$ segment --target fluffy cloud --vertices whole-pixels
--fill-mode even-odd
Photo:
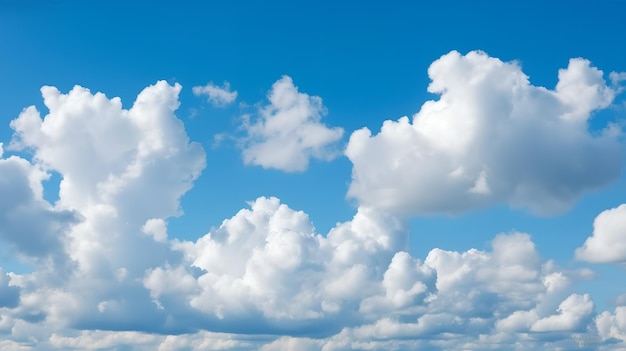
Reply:
[[[521,233],[497,236],[492,242],[493,254],[473,249],[463,253],[434,249],[428,254],[425,263],[437,270],[437,286],[439,293],[434,304],[439,305],[447,311],[461,314],[490,315],[497,312],[498,315],[507,314],[520,308],[533,306],[539,294],[545,292],[547,288],[542,279],[540,258],[529,236]]]
[[[595,321],[596,327],[598,330],[599,337],[604,340],[617,339],[626,342],[626,306],[618,306],[613,313],[605,311],[596,317]]]
[[[576,259],[597,263],[617,263],[626,262],[626,203],[615,208],[604,211],[595,218],[593,235],[586,240],[582,247],[576,249]]]
[[[549,263],[543,263],[529,235],[521,233],[500,234],[492,242],[492,251],[471,250],[460,252],[433,249],[423,262],[403,251],[407,234],[403,224],[370,208],[360,208],[353,220],[339,224],[325,236],[317,234],[305,213],[291,209],[274,198],[260,198],[196,242],[174,241],[174,247],[186,256],[179,266],[163,266],[147,272],[144,283],[157,303],[166,310],[173,308],[202,311],[211,327],[237,333],[248,332],[252,323],[256,332],[287,334],[328,334],[327,338],[280,338],[264,346],[263,350],[279,350],[297,347],[328,350],[367,349],[400,349],[418,347],[437,349],[462,349],[463,340],[455,344],[437,345],[454,334],[461,340],[470,335],[485,335],[482,346],[497,342],[490,335],[497,334],[512,344],[529,336],[532,345],[541,344],[542,335],[552,333],[551,339],[566,343],[576,343],[569,337],[558,336],[559,332],[578,332],[592,321],[593,305],[588,295],[567,295],[570,277]]]
[[[420,303],[434,287],[434,271],[402,251],[407,241],[407,230],[403,224],[394,219],[366,208],[360,209],[352,221],[340,224],[325,237],[318,234],[305,213],[291,209],[274,198],[260,198],[251,203],[251,210],[242,210],[219,227],[194,242],[174,242],[174,248],[184,253],[184,266],[164,266],[147,272],[144,282],[155,301],[166,310],[187,300],[187,306],[200,311],[230,332],[241,332],[250,326],[235,321],[240,320],[254,320],[255,327],[268,332],[295,332],[320,333],[325,326],[325,334],[346,323],[350,324],[363,318],[358,311],[365,315],[383,312],[387,313]],[[193,268],[201,270],[194,273]]]
[[[68,349],[85,350],[113,348],[144,350],[213,349],[236,350],[380,350],[431,349],[435,350],[508,349],[517,343],[521,349],[572,349],[578,340],[571,335],[593,337],[593,306],[590,296],[570,294],[568,286],[580,274],[563,271],[541,258],[528,234],[514,232],[495,236],[488,250],[449,251],[435,247],[423,260],[408,253],[408,224],[376,206],[361,205],[352,219],[338,224],[326,234],[318,233],[306,213],[293,209],[272,197],[260,197],[207,234],[193,241],[177,239],[168,231],[167,219],[182,214],[179,199],[189,189],[206,164],[202,146],[189,141],[182,122],[175,116],[181,86],[160,82],[141,91],[131,109],[123,109],[119,98],[110,98],[77,86],[65,95],[52,86],[41,89],[48,112],[43,117],[35,107],[27,107],[11,124],[16,133],[8,149],[33,153],[32,161],[16,156],[0,157],[0,237],[18,257],[33,263],[34,272],[21,274],[0,272],[0,349]],[[300,108],[318,100],[299,93],[286,77],[277,83],[269,99],[278,110],[298,99]],[[594,321],[599,334],[608,343],[620,338],[621,314],[603,313]],[[61,176],[58,202],[51,204],[44,200],[42,182],[53,171]],[[575,85],[558,89],[577,89],[579,95],[591,94]],[[479,193],[489,186],[487,175],[484,184],[475,188]],[[580,112],[573,111],[566,119],[574,122]],[[311,122],[303,116],[295,128]]]
[[[30,274],[16,275],[14,284],[21,289],[21,305],[13,312],[16,317],[27,315],[40,316],[57,328],[157,330],[168,316],[159,312],[140,282],[145,270],[177,257],[166,243],[165,219],[181,214],[179,199],[189,189],[205,165],[205,153],[200,145],[189,141],[182,122],[173,113],[179,107],[178,96],[182,86],[161,82],[143,89],[130,109],[123,109],[120,98],[109,99],[102,93],[93,94],[87,89],[77,86],[65,95],[53,87],[42,87],[42,93],[48,112],[43,118],[34,106],[26,108],[11,124],[16,133],[9,148],[34,152],[32,163],[14,156],[0,162],[0,167],[6,168],[6,186],[15,196],[4,197],[10,216],[3,220],[20,221],[5,235],[24,255],[65,257],[64,266],[50,271],[39,270]],[[53,206],[41,199],[41,180],[52,170],[61,176],[58,201]]]
[[[192,88],[194,95],[198,96],[205,95],[208,97],[208,101],[212,103],[215,107],[223,107],[230,104],[234,102],[238,95],[238,91],[230,91],[230,85],[228,82],[224,82],[224,86],[222,87],[215,85],[210,81],[207,85],[203,86],[196,86]]]
[[[554,90],[532,85],[517,63],[501,61],[476,50],[463,56],[454,50],[432,63],[428,71],[431,81],[427,91],[440,95],[439,100],[427,101],[411,119],[403,117],[396,121],[385,121],[379,134],[373,135],[366,127],[351,134],[345,154],[353,162],[353,178],[348,195],[363,204],[409,215],[458,212],[499,202],[530,209],[533,213],[552,214],[568,209],[584,192],[603,186],[616,179],[621,169],[621,146],[618,140],[621,130],[615,126],[609,126],[601,132],[590,132],[587,123],[594,111],[605,108],[613,101],[616,91],[606,85],[602,72],[583,59],[571,59],[567,68],[559,71],[559,80]]]
[[[559,305],[557,314],[546,317],[536,321],[531,327],[532,331],[542,332],[553,331],[561,331],[568,332],[584,330],[588,325],[584,323],[589,322],[592,316],[594,305],[588,294],[580,295],[572,294]]]
[[[247,132],[247,136],[244,140],[243,158],[245,163],[289,172],[302,171],[306,170],[311,157],[323,160],[329,160],[337,156],[336,145],[343,135],[343,129],[338,127],[330,128],[321,123],[321,119],[326,113],[321,98],[300,93],[290,77],[285,76],[273,84],[272,89],[268,95],[270,103],[261,110],[259,118],[252,123],[247,116],[244,120],[243,129]]]

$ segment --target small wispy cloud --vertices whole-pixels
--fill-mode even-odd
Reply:
[[[213,105],[217,107],[224,107],[234,102],[238,95],[238,91],[230,91],[230,86],[229,82],[225,81],[222,87],[216,85],[211,82],[204,86],[196,86],[192,88],[194,95],[198,96],[205,95],[208,97],[208,101]]]

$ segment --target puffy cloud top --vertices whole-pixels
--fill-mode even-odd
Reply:
[[[476,50],[465,55],[453,51],[433,62],[428,71],[431,81],[427,91],[440,95],[439,100],[427,101],[411,119],[403,117],[396,121],[385,121],[379,134],[373,135],[366,127],[351,134],[345,154],[353,162],[353,176],[348,195],[357,199],[360,203],[407,215],[419,215],[437,213],[454,213],[499,202],[530,209],[534,213],[546,215],[557,213],[569,208],[584,192],[604,185],[616,179],[621,169],[621,146],[617,139],[621,132],[617,126],[609,126],[601,133],[590,133],[587,122],[595,111],[609,106],[617,92],[606,85],[602,72],[583,59],[571,59],[567,68],[559,71],[559,80],[555,90],[532,85],[517,63],[501,61]]]
[[[595,218],[593,235],[585,240],[584,245],[576,250],[576,258],[580,260],[597,263],[621,263],[626,262],[626,203],[615,208],[606,210],[601,213]]]
[[[181,214],[179,201],[205,166],[205,154],[199,143],[190,143],[183,124],[174,114],[179,105],[178,96],[182,86],[161,81],[141,91],[130,109],[124,109],[119,98],[108,99],[103,93],[92,94],[88,89],[76,86],[66,95],[54,87],[45,86],[41,90],[48,112],[43,118],[34,106],[26,108],[11,124],[15,132],[11,147],[15,149],[29,149],[34,152],[33,163],[15,156],[0,160],[0,170],[6,183],[0,182],[0,189],[9,189],[0,200],[0,207],[5,206],[14,210],[1,212],[0,221],[1,235],[18,249],[19,254],[38,257],[38,270],[16,278],[14,284],[21,287],[22,304],[16,313],[39,316],[60,328],[70,325],[79,328],[109,329],[113,327],[156,329],[161,321],[147,291],[139,284],[131,283],[141,279],[146,269],[175,257],[166,245],[167,235],[164,219]],[[42,199],[42,182],[51,170],[61,176],[58,202],[53,206]]]
[[[284,76],[274,83],[268,97],[270,104],[261,109],[259,119],[252,123],[247,119],[243,126],[248,135],[244,141],[243,159],[245,163],[290,172],[306,170],[311,157],[324,160],[330,160],[338,155],[335,144],[340,140],[343,134],[343,129],[339,127],[330,128],[321,123],[321,118],[327,113],[320,97],[308,95],[299,91],[290,77]]]

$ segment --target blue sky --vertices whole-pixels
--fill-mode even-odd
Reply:
[[[407,1],[336,3],[321,1],[226,1],[155,4],[150,2],[4,1],[0,3],[0,151],[0,349],[49,350],[315,350],[626,349],[626,247],[626,180],[624,170],[626,51],[620,45],[625,5],[620,1],[582,2],[547,2],[445,1],[414,4]]]

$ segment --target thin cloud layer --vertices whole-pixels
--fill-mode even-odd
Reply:
[[[505,203],[513,207],[526,208],[536,214],[548,215],[563,212],[585,193],[616,180],[622,167],[622,146],[618,140],[622,132],[618,126],[608,125],[602,132],[590,132],[588,124],[594,112],[610,105],[618,91],[606,85],[602,72],[583,59],[571,59],[567,68],[559,70],[559,80],[554,90],[532,85],[516,62],[504,62],[476,50],[465,55],[453,51],[433,62],[428,71],[431,82],[427,91],[440,96],[438,100],[427,101],[411,119],[403,117],[396,121],[385,120],[379,133],[374,136],[366,127],[351,134],[345,154],[353,162],[353,173],[348,195],[363,204],[405,215],[419,215],[441,213],[456,213],[496,203]]]
[[[320,97],[308,95],[300,92],[290,77],[284,76],[274,83],[268,97],[270,103],[260,110],[258,119],[252,120],[247,115],[241,128],[248,134],[243,141],[243,159],[245,164],[257,165],[267,169],[276,169],[288,172],[299,172],[307,169],[311,158],[323,160],[330,160],[339,155],[336,144],[341,138],[343,134],[343,129],[339,127],[328,127],[321,122],[322,117],[327,113]]]
[[[228,105],[234,102],[238,95],[238,91],[230,91],[230,83],[226,81],[222,87],[216,85],[211,82],[204,86],[194,86],[191,91],[197,96],[206,95],[210,103],[217,107],[223,107]]]

